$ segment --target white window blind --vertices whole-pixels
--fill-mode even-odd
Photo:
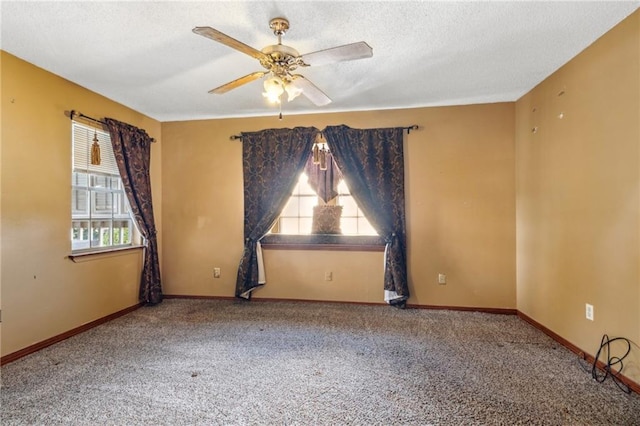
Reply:
[[[91,128],[81,124],[73,122],[73,165],[74,171],[81,171],[91,173],[114,175],[119,175],[119,172],[113,151],[110,136],[107,132],[97,129]],[[93,143],[94,135],[96,136],[99,142],[101,154],[101,165],[91,165],[91,148]]]

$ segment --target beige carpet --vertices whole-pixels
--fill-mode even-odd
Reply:
[[[582,369],[576,356],[517,317],[468,312],[398,309],[389,307],[322,303],[190,300],[170,299],[155,307],[147,307],[2,367],[1,425],[447,425],[640,425],[640,396],[619,391],[609,379],[601,385]]]

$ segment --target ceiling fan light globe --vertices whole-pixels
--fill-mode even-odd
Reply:
[[[276,76],[272,76],[266,80],[263,85],[264,89],[263,96],[268,99],[272,103],[280,103],[280,96],[284,93],[284,89],[282,80]]]
[[[266,93],[280,95],[284,92],[283,83],[281,79],[274,76],[269,78],[264,82],[263,86]]]
[[[294,84],[288,84],[284,87],[288,95],[288,102],[292,101],[296,98],[302,93],[302,89],[293,85]]]
[[[280,94],[272,93],[274,92],[268,93],[270,92],[263,92],[263,95],[270,103],[275,104],[279,104],[280,102]]]

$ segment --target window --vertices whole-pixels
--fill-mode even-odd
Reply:
[[[313,208],[322,202],[309,184],[306,174],[302,172],[289,200],[285,206],[271,232],[275,234],[300,235],[311,234],[313,215]],[[357,205],[344,180],[338,185],[338,196],[328,203],[343,206],[342,214],[340,220],[340,225],[343,235],[363,235],[374,236],[378,235]]]
[[[353,197],[350,193],[345,181],[341,180],[338,186],[338,191],[337,204],[343,206],[343,209],[341,219],[341,227],[343,234],[352,235],[378,235],[378,234],[366,218]]]
[[[307,181],[307,175],[302,172],[289,200],[285,206],[278,220],[271,231],[273,233],[299,235],[310,234],[312,227],[313,208],[318,204],[318,197]]]
[[[137,234],[114,156],[109,134],[103,131],[86,126],[72,121],[72,147],[71,218],[71,235],[72,251],[91,250],[98,250],[116,247],[131,246],[135,233]],[[97,165],[91,164],[91,148],[95,137],[99,140],[101,164]]]

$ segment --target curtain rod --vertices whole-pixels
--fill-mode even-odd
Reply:
[[[71,110],[69,114],[71,120],[72,120],[77,117],[86,119],[100,124],[107,127],[107,123],[101,120],[93,118],[83,114],[80,112],[75,110]],[[151,138],[151,142],[156,142],[155,138]]]
[[[402,129],[407,131],[407,134],[410,134],[411,130],[418,130],[420,126],[416,125],[410,125],[412,126],[402,127]],[[231,135],[230,138],[230,140],[242,140],[242,136],[240,135]]]

